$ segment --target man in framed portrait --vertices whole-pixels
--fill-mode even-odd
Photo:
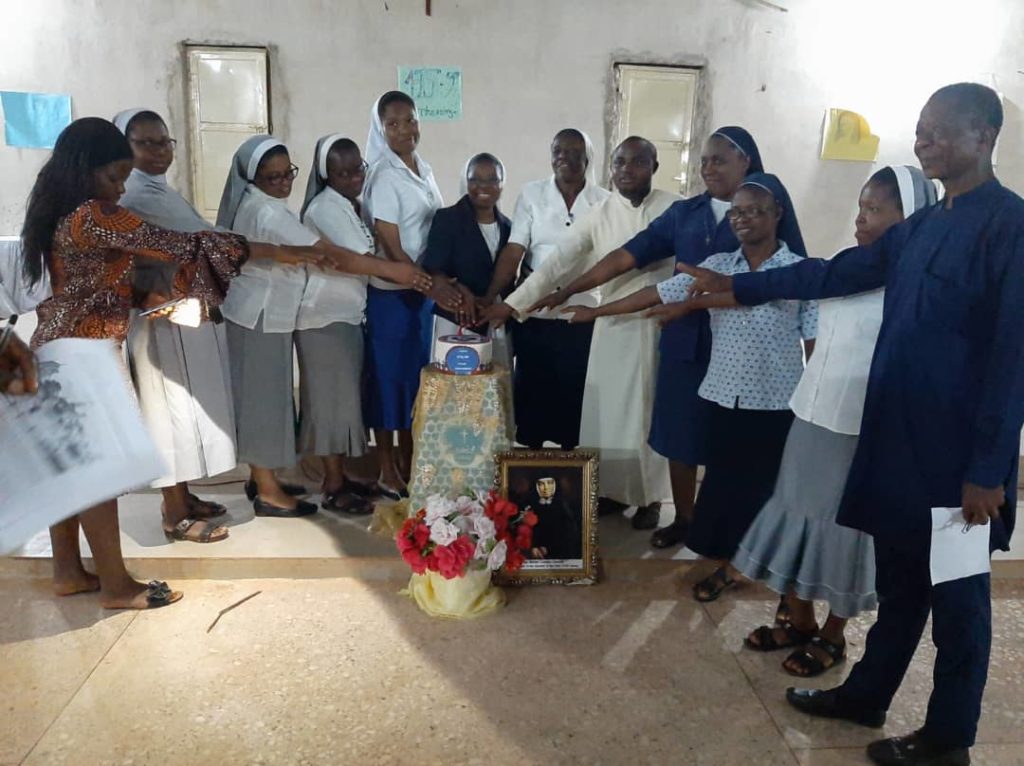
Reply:
[[[538,522],[533,531],[533,546],[530,558],[537,559],[572,560],[582,558],[582,542],[578,514],[574,512],[558,489],[556,478],[549,476],[537,478],[529,505],[538,517]]]

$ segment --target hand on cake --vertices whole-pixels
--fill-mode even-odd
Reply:
[[[495,303],[478,310],[478,315],[481,322],[487,322],[493,327],[502,327],[514,314],[514,309],[506,303]]]
[[[461,307],[463,299],[462,295],[456,287],[456,280],[439,274],[434,281],[431,289],[428,294],[441,308],[451,313],[456,314]]]
[[[458,319],[459,324],[467,327],[471,327],[477,325],[479,321],[477,309],[477,298],[466,286],[458,282],[455,282],[455,287],[461,297],[461,303],[458,310],[455,312]]]

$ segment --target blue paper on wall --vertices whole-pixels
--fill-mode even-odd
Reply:
[[[71,99],[70,95],[2,91],[0,95],[4,116],[5,128],[5,141],[8,146],[27,148],[53,148],[57,137],[63,129],[71,123]]]
[[[444,67],[398,67],[398,88],[412,97],[416,103],[420,120],[449,121],[461,119],[462,113],[462,73],[460,68]]]

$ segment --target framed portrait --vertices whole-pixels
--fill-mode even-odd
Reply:
[[[499,493],[523,508],[530,508],[539,518],[533,532],[533,546],[523,567],[513,574],[498,572],[498,582],[505,584],[593,584],[597,578],[597,531],[598,457],[596,452],[586,450],[554,451],[510,450],[496,454],[496,483]]]

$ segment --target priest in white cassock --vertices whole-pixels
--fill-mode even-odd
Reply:
[[[177,324],[167,318],[135,318],[130,329],[128,347],[130,364],[144,419],[168,467],[168,473],[152,484],[163,490],[163,528],[172,539],[203,543],[223,540],[229,531],[212,520],[226,512],[222,505],[198,498],[189,491],[187,482],[229,471],[236,466],[235,427],[229,377],[226,337],[223,324],[204,322],[194,327]],[[131,145],[135,162],[120,203],[149,223],[176,231],[191,232],[214,228],[166,181],[165,174],[173,161],[174,143],[161,116],[146,109],[129,109],[115,115],[114,124],[124,132]],[[137,269],[135,287],[159,297],[173,274],[154,261],[148,269]]]
[[[648,446],[657,364],[657,348],[660,330],[656,321],[640,315],[599,318],[595,324],[585,384],[579,446],[600,449],[600,491],[604,508],[638,507],[632,523],[639,529],[652,528],[657,524],[661,500],[671,494],[667,461]],[[652,188],[652,178],[658,166],[655,146],[645,138],[629,137],[613,151],[611,177],[617,193],[598,203],[558,240],[557,252],[543,262],[503,303],[488,308],[485,316],[498,324],[513,316],[521,321],[544,304],[546,298],[597,263],[603,255],[623,245],[680,199],[678,195]],[[610,302],[672,275],[672,263],[660,262],[620,276],[601,287],[601,303]]]

